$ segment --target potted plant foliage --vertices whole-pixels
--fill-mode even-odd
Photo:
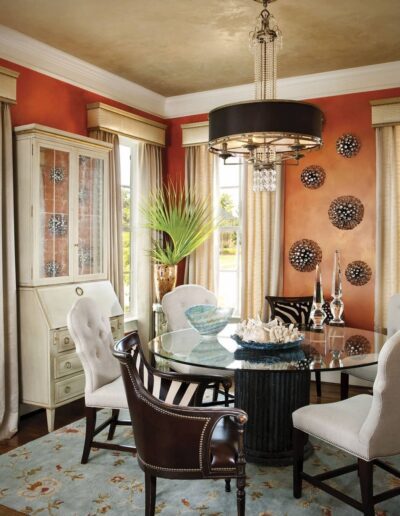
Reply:
[[[161,237],[153,240],[152,248],[150,251],[150,255],[154,261],[154,275],[157,300],[160,302],[165,293],[169,292],[175,287],[177,275],[177,265],[184,258],[190,254],[206,240],[210,237],[220,223],[213,215],[213,209],[209,198],[201,200],[197,198],[193,190],[186,191],[176,188],[171,184],[151,194],[141,209],[147,228],[160,233]]]

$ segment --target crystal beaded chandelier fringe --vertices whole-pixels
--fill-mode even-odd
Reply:
[[[250,46],[254,55],[254,71],[255,101],[242,102],[216,108],[209,113],[209,150],[218,155],[225,161],[232,157],[244,158],[254,168],[254,191],[276,191],[276,165],[288,160],[298,161],[305,151],[320,147],[322,143],[322,113],[317,107],[307,103],[287,100],[276,100],[277,64],[277,56],[281,41],[281,33],[273,17],[268,9],[268,4],[275,0],[254,0],[263,4],[263,9],[257,19],[255,28],[250,34]]]

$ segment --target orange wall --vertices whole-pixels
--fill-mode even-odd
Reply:
[[[86,114],[86,105],[95,102],[104,102],[115,107],[159,121],[164,122],[160,117],[153,116],[102,96],[26,68],[0,58],[0,65],[16,71],[20,73],[17,83],[17,104],[12,107],[12,118],[13,126],[36,123],[82,135],[87,135]]]
[[[285,238],[284,295],[311,294],[313,285],[313,273],[301,273],[294,270],[288,262],[288,250],[294,241],[303,238],[311,238],[318,242],[323,252],[322,267],[326,298],[329,294],[332,269],[333,253],[336,248],[341,249],[343,266],[353,260],[360,259],[366,261],[375,270],[375,146],[373,129],[371,128],[369,100],[399,96],[400,88],[395,89],[345,95],[314,100],[324,112],[326,120],[324,131],[324,146],[322,150],[311,153],[303,159],[298,167],[288,167],[285,196]],[[151,115],[104,97],[7,61],[0,58],[0,65],[21,72],[17,85],[18,104],[12,107],[13,125],[39,123],[86,136],[86,104],[93,102],[105,102],[116,107],[160,121],[165,122],[162,118]],[[207,120],[207,114],[168,119],[165,178],[176,183],[184,183],[184,150],[182,146],[181,124]],[[353,287],[344,279],[344,297],[347,322],[354,326],[373,328],[373,311],[374,275],[371,281],[364,287]],[[352,231],[341,231],[332,226],[328,219],[327,212],[330,202],[339,195],[355,195],[361,199],[365,207],[364,221]],[[304,166],[314,163],[323,166],[328,174],[324,186],[317,190],[308,190],[302,186],[299,177]],[[346,159],[336,154],[335,139],[345,132],[352,132],[360,138],[362,147],[356,158]],[[183,267],[180,267],[179,282],[183,281]]]
[[[288,260],[288,252],[291,245],[297,240],[304,238],[314,239],[320,246],[323,254],[321,265],[326,298],[330,298],[330,293],[334,250],[339,249],[342,255],[342,269],[353,260],[365,260],[375,271],[375,149],[374,132],[371,126],[371,111],[369,100],[399,96],[400,88],[387,90],[344,95],[311,100],[322,109],[326,120],[323,133],[324,145],[320,151],[312,152],[302,159],[299,166],[288,166],[286,171],[284,246],[284,295],[310,295],[313,291],[314,273],[301,273],[292,268]],[[344,299],[347,325],[369,329],[373,329],[374,295],[374,273],[371,280],[366,286],[359,287],[351,286],[343,276]],[[327,212],[332,199],[342,195],[354,195],[363,202],[365,210],[364,218],[361,224],[351,231],[339,230],[330,223]],[[169,120],[170,139],[167,151],[167,177],[174,181],[181,180],[184,176],[184,151],[181,146],[182,138],[180,124],[206,120],[206,114]],[[326,182],[320,189],[312,190],[304,188],[300,180],[300,174],[304,167],[311,164],[321,165],[326,170]],[[351,132],[358,136],[361,141],[361,149],[356,157],[348,159],[337,155],[335,145],[336,139],[346,132]]]

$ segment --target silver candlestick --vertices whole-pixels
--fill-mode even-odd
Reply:
[[[316,267],[316,279],[315,283],[313,301],[313,305],[312,310],[310,316],[313,322],[311,329],[322,330],[324,322],[326,318],[326,314],[323,308],[324,301],[323,294],[322,282],[321,277],[321,272],[318,264]]]
[[[342,300],[342,290],[341,275],[340,256],[340,252],[336,249],[334,257],[334,264],[332,286],[332,300],[330,304],[330,307],[333,318],[329,324],[333,326],[344,326],[344,322],[342,316],[344,309],[344,304]]]

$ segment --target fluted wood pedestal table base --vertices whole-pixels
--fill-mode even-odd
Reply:
[[[310,371],[284,371],[244,370],[236,369],[235,374],[235,406],[245,410],[249,416],[244,439],[246,458],[248,462],[260,463],[273,466],[285,466],[293,463],[292,434],[293,430],[292,421],[292,412],[298,408],[309,404],[310,398]],[[314,450],[308,441],[305,446],[305,458],[309,457]]]

